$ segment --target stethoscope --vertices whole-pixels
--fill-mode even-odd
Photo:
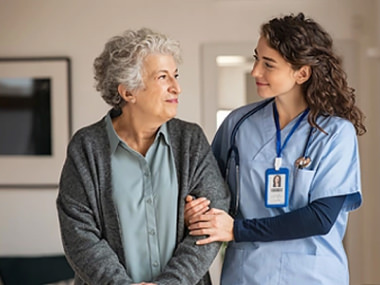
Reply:
[[[227,160],[225,176],[225,180],[227,181],[230,171],[229,165],[230,165],[232,157],[234,157],[235,163],[235,182],[236,186],[235,195],[235,199],[234,204],[230,211],[231,215],[235,217],[237,215],[240,198],[240,191],[241,193],[240,184],[240,163],[239,152],[238,148],[235,143],[236,136],[237,132],[242,124],[245,120],[259,111],[269,104],[274,101],[274,97],[265,101],[261,104],[249,111],[240,118],[235,125],[232,131],[230,138],[230,147],[227,153]],[[303,155],[297,159],[295,163],[297,168],[302,168],[306,167],[310,164],[311,160],[308,154],[308,150],[310,145],[312,135],[314,132],[315,128],[311,127],[308,136],[303,152]]]

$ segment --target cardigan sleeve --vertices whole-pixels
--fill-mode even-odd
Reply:
[[[116,253],[111,247],[107,240],[103,236],[101,210],[96,196],[97,186],[97,171],[99,171],[99,162],[95,162],[93,155],[86,145],[75,135],[68,148],[67,157],[62,170],[57,201],[57,208],[64,251],[69,262],[76,274],[76,279],[80,278],[84,282],[88,284],[131,284],[132,280],[127,274]]]
[[[198,284],[211,284],[208,278],[208,270],[216,256],[221,246],[221,242],[216,242],[201,246],[195,245],[196,241],[203,237],[198,237],[190,236],[184,221],[185,196],[189,194],[199,197],[207,197],[211,202],[211,207],[228,211],[229,203],[229,192],[220,173],[216,160],[212,153],[211,148],[201,128],[197,125],[176,120],[177,125],[170,124],[171,143],[173,147],[173,152],[176,159],[176,163],[179,186],[178,221],[177,228],[177,247],[172,257],[163,271],[153,282],[160,284],[170,285],[175,284],[187,285]]]

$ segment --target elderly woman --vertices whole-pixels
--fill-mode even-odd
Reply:
[[[211,284],[208,269],[218,252],[221,243],[212,243],[203,247],[196,246],[197,238],[189,235],[184,222],[185,196],[206,197],[212,201],[212,207],[227,210],[229,205],[229,196],[210,147],[200,127],[194,124],[175,119],[180,91],[177,65],[180,61],[180,51],[178,42],[145,28],[135,31],[129,30],[107,42],[103,51],[94,63],[96,86],[104,100],[113,107],[106,116],[99,121],[78,131],[73,137],[68,147],[67,157],[62,171],[57,204],[64,250],[69,262],[76,273],[75,284]]]

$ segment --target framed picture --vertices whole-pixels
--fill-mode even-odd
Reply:
[[[67,144],[71,135],[71,63],[68,57],[46,57],[44,58],[0,58],[0,188],[55,188],[58,184],[60,172],[64,162]]]

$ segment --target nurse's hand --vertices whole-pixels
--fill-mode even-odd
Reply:
[[[199,240],[195,243],[198,245],[202,245],[210,243],[216,241],[226,242],[234,240],[233,228],[234,220],[229,214],[222,210],[213,208],[204,214],[195,216],[189,220],[190,224],[189,228],[190,232],[190,235],[197,236],[205,235],[209,237]]]
[[[205,213],[209,210],[209,206],[210,202],[207,198],[204,197],[196,198],[190,195],[187,195],[185,201],[186,199],[185,209],[184,213],[185,225],[188,226],[190,225],[189,220],[197,216]]]

